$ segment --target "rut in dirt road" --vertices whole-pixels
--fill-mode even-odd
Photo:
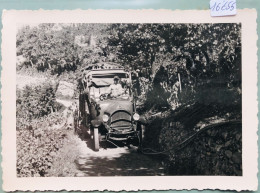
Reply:
[[[164,168],[161,160],[157,159],[138,153],[135,147],[122,147],[114,148],[102,149],[101,148],[99,152],[95,152],[86,146],[85,152],[78,158],[75,162],[79,171],[76,176],[132,176],[160,176],[165,175]]]

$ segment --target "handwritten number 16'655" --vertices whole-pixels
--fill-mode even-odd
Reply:
[[[227,10],[231,11],[235,9],[235,7],[236,1],[224,1],[219,3],[217,2],[216,1],[212,7],[209,8],[213,11],[223,11]]]

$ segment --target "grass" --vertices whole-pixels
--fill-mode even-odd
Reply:
[[[80,147],[84,142],[79,139],[78,136],[75,135],[71,129],[67,133],[67,138],[65,139],[63,147],[60,149],[56,155],[51,168],[46,176],[53,177],[65,177],[63,176],[70,177],[74,177],[77,172],[77,168],[75,164],[71,164],[75,162],[75,160],[79,157],[81,153],[80,151]]]

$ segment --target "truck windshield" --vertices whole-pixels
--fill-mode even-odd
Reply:
[[[92,74],[92,78],[109,78],[113,79],[115,77],[113,76],[117,76],[121,79],[122,78],[129,78],[127,73],[108,73],[104,74]]]
[[[100,97],[100,95],[105,94],[111,95],[114,98],[125,97],[123,98],[129,97],[130,89],[130,78],[128,74],[126,73],[108,73],[104,74],[92,74],[92,78],[91,80],[92,84],[90,88],[90,95],[96,99]],[[116,86],[111,86],[109,85],[114,85],[114,77],[117,76],[118,76],[120,80],[119,79],[118,84],[116,87],[118,90],[118,94],[114,95],[114,94],[111,88],[113,88]]]
[[[108,73],[106,74],[92,74],[92,84],[93,82],[94,86],[99,87],[107,87],[114,83],[114,77],[117,76],[120,78],[119,83],[122,83],[120,84],[127,82],[129,83],[130,80],[128,74],[126,73]],[[124,86],[123,84],[122,86]]]

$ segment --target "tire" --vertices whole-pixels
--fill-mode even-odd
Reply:
[[[79,116],[81,119],[81,125],[82,123],[85,127],[86,125],[86,119],[85,115],[86,117],[85,108],[85,96],[84,94],[80,94],[79,97]]]
[[[138,137],[139,141],[138,146],[138,150],[141,151],[142,147],[143,140],[144,136],[144,129],[145,131],[144,125],[140,124],[138,126]]]
[[[98,128],[94,128],[94,151],[99,151],[99,135]]]
[[[78,133],[79,123],[79,119],[78,112],[77,109],[74,113],[74,131],[76,135]]]

